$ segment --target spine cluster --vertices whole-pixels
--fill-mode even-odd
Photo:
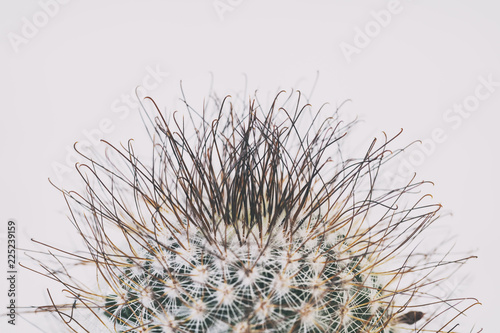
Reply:
[[[383,284],[373,271],[374,267],[366,257],[353,254],[352,244],[339,232],[331,232],[328,238],[320,234],[310,233],[307,226],[302,226],[291,243],[283,239],[273,239],[265,249],[251,241],[241,246],[237,241],[222,249],[205,243],[202,235],[194,231],[188,240],[187,235],[170,236],[161,244],[151,244],[150,251],[137,260],[129,260],[129,266],[119,273],[120,281],[116,294],[107,295],[104,311],[124,332],[130,327],[143,327],[144,331],[157,332],[373,332],[390,332],[386,328],[392,312]]]
[[[51,268],[44,263],[45,275],[63,284],[71,302],[39,308],[57,314],[73,332],[218,332],[290,332],[386,333],[426,331],[452,332],[451,322],[460,312],[440,321],[449,311],[456,312],[463,299],[450,299],[433,293],[442,278],[441,272],[457,262],[436,258],[436,253],[417,250],[420,237],[436,219],[440,206],[429,201],[429,196],[419,192],[426,182],[409,181],[401,187],[389,187],[379,180],[386,164],[395,155],[389,146],[395,138],[371,141],[361,157],[348,158],[341,146],[354,124],[341,122],[337,110],[323,117],[324,108],[314,112],[310,105],[302,103],[300,93],[287,96],[281,92],[266,109],[255,98],[239,109],[227,98],[221,101],[215,98],[198,113],[188,102],[185,116],[161,112],[150,98],[144,101],[145,110],[152,109],[155,115],[145,112],[148,133],[153,143],[153,155],[147,159],[136,153],[131,142],[119,148],[109,144],[105,156],[83,156],[86,161],[77,167],[86,188],[83,193],[61,190],[70,207],[70,217],[86,247],[86,251],[73,254],[78,267],[92,266],[93,285],[79,281],[63,262],[70,252],[60,250],[62,267]],[[82,313],[93,316],[99,328],[89,328],[90,320]],[[209,117],[210,106],[217,112]]]

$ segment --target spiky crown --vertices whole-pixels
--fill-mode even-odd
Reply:
[[[90,310],[109,331],[145,332],[394,332],[426,327],[436,318],[435,306],[451,307],[441,300],[424,301],[435,270],[439,265],[426,265],[424,257],[407,252],[422,231],[435,221],[440,205],[427,203],[426,195],[410,196],[426,182],[409,182],[404,186],[387,190],[378,185],[382,165],[394,155],[387,148],[394,138],[371,142],[361,159],[343,159],[341,145],[353,123],[342,124],[336,111],[328,118],[301,101],[301,94],[285,96],[280,92],[265,111],[255,98],[245,108],[247,112],[236,111],[229,99],[215,100],[216,115],[212,118],[196,112],[188,105],[190,124],[175,116],[169,121],[152,100],[147,99],[158,111],[148,130],[155,146],[151,166],[136,155],[131,143],[122,149],[110,145],[107,160],[85,156],[88,162],[78,167],[87,187],[86,195],[63,191],[72,208],[72,220],[82,236],[90,255],[80,260],[95,267],[99,286],[89,290],[59,270],[51,270],[49,275],[57,275],[75,300],[70,313],[62,306],[50,308],[63,318],[73,316],[73,309],[79,307]],[[78,329],[86,326],[74,317],[67,325]],[[427,321],[420,321],[426,312]]]

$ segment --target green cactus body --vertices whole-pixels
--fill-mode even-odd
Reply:
[[[200,232],[192,229],[188,239],[186,233],[168,237],[164,240],[151,245],[151,250],[136,260],[128,259],[129,266],[119,272],[121,293],[107,295],[104,308],[105,313],[124,331],[136,326],[151,332],[372,332],[390,332],[386,327],[392,311],[384,299],[383,286],[366,257],[353,255],[348,242],[340,232],[330,232],[329,237],[310,231],[304,224],[289,243],[283,235],[264,240],[270,244],[264,248],[251,238],[241,245],[234,235],[227,246],[214,246],[207,243]]]

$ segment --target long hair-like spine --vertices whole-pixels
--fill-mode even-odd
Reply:
[[[211,100],[215,115],[208,106],[198,113],[186,103],[188,111],[184,116],[162,113],[151,98],[144,101],[155,115],[143,114],[154,147],[152,159],[145,159],[135,152],[131,141],[124,147],[109,146],[105,157],[83,155],[87,161],[77,167],[86,188],[84,193],[61,190],[70,207],[70,217],[86,246],[86,255],[73,255],[79,263],[93,267],[96,279],[94,288],[79,282],[64,269],[43,265],[45,275],[62,283],[74,302],[41,308],[57,314],[72,331],[89,331],[86,313],[93,316],[100,330],[114,332],[380,332],[426,331],[448,332],[461,310],[457,310],[463,299],[445,299],[430,293],[445,273],[442,267],[463,262],[439,258],[432,252],[422,254],[416,251],[418,239],[437,218],[440,206],[419,190],[428,183],[410,180],[403,186],[387,189],[381,177],[386,162],[396,155],[388,147],[397,136],[369,142],[363,157],[344,159],[342,144],[355,124],[341,122],[337,109],[325,118],[323,108],[315,111],[298,92],[280,92],[266,109],[255,96],[239,110],[229,98]]]

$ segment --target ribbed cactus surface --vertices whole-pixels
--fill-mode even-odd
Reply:
[[[383,287],[366,256],[354,255],[349,242],[340,230],[328,233],[328,237],[308,228],[309,223],[303,223],[290,240],[281,234],[265,240],[267,247],[262,247],[254,239],[257,235],[253,234],[241,245],[234,235],[225,240],[230,244],[208,244],[201,233],[193,229],[167,237],[151,246],[150,251],[130,261],[120,273],[119,293],[107,295],[105,311],[123,330],[138,326],[149,332],[351,332],[389,332],[385,327],[391,312],[382,292]],[[185,225],[177,228],[184,230]]]

